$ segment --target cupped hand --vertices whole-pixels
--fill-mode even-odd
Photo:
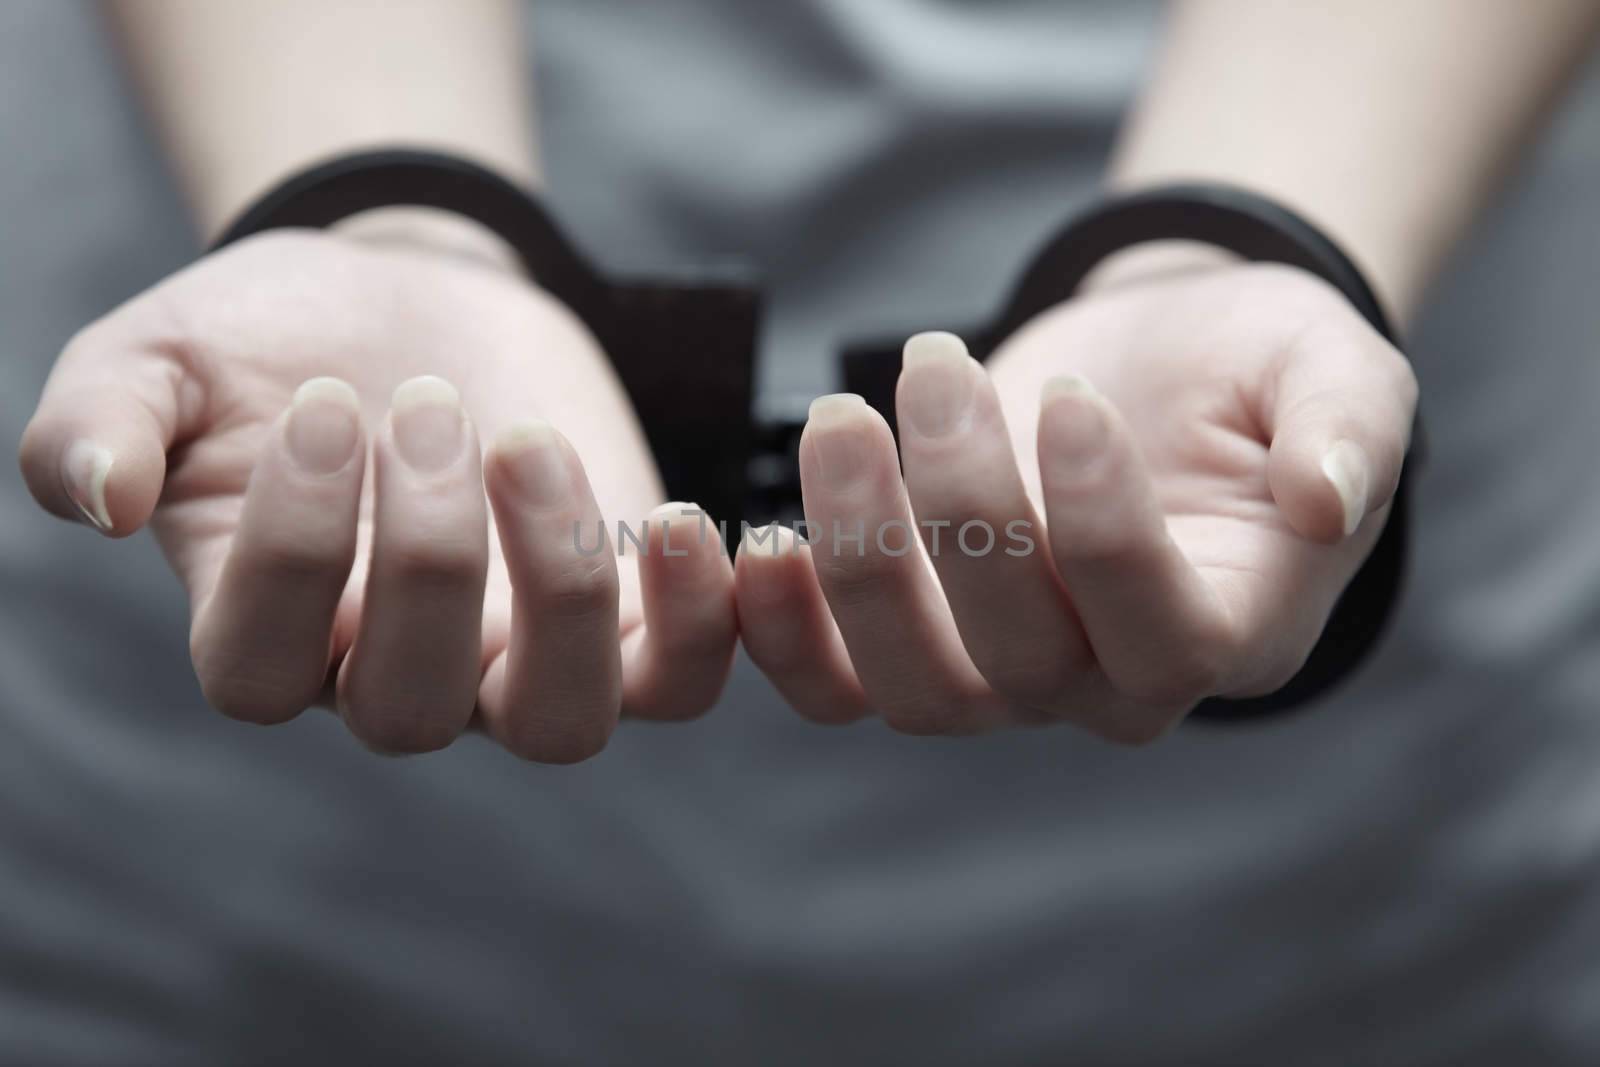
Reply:
[[[580,760],[603,748],[621,713],[660,719],[687,719],[710,708],[725,682],[737,633],[730,567],[718,539],[668,533],[665,523],[696,525],[663,501],[658,476],[628,402],[591,337],[561,305],[521,279],[423,247],[380,246],[333,234],[287,231],[254,238],[201,260],[82,331],[62,354],[21,444],[22,472],[44,508],[122,537],[149,523],[191,599],[193,662],[206,699],[229,716],[260,723],[284,722],[319,701],[336,706],[352,732],[378,751],[413,752],[442,748],[474,722],[519,756],[553,763]],[[616,523],[650,531],[646,550],[618,557]]]
[[[854,397],[826,397],[814,404],[800,449],[809,545],[786,529],[746,536],[735,570],[743,639],[752,656],[800,713],[821,721],[850,721],[876,710],[892,727],[911,733],[963,733],[1009,724],[1068,720],[1116,741],[1141,742],[1160,737],[1205,697],[1262,695],[1290,680],[1314,646],[1338,596],[1375,544],[1385,521],[1409,438],[1418,387],[1407,362],[1329,286],[1290,267],[1236,265],[1131,283],[1059,306],[1023,327],[983,368],[948,334],[921,335],[908,343],[897,395],[899,454],[885,420]]]

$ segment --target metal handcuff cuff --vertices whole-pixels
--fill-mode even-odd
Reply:
[[[220,248],[267,229],[326,226],[369,209],[397,206],[433,207],[472,219],[495,233],[516,253],[528,275],[579,317],[609,356],[643,424],[669,493],[701,504],[713,516],[770,518],[794,512],[799,495],[798,422],[755,422],[753,386],[762,299],[757,279],[740,271],[700,270],[647,278],[609,277],[591,267],[532,194],[486,168],[451,155],[408,149],[386,149],[345,155],[295,174],[267,192],[233,222],[213,246]],[[1301,269],[1335,286],[1379,333],[1398,346],[1396,335],[1373,291],[1348,256],[1308,221],[1268,199],[1224,185],[1175,185],[1108,199],[1067,222],[1037,253],[990,326],[962,332],[980,360],[1031,318],[1070,298],[1085,276],[1109,255],[1133,245],[1160,240],[1197,241],[1223,248],[1246,260],[1281,263]],[[1409,533],[1409,486],[1416,455],[1406,461],[1384,531],[1370,555],[1339,599],[1315,648],[1300,671],[1283,688],[1262,697],[1206,700],[1191,717],[1216,720],[1255,718],[1303,705],[1345,677],[1375,647],[1400,591]],[[861,395],[894,425],[894,387],[900,367],[897,344],[849,346],[840,357],[845,388]]]

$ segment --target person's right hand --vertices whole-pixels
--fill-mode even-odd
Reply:
[[[882,416],[853,396],[816,402],[799,446],[805,509],[816,544],[749,538],[737,564],[742,639],[750,654],[803,716],[842,723],[876,712],[892,727],[912,734],[961,734],[1065,721],[1117,742],[1144,745],[1166,735],[1208,697],[1252,697],[1276,691],[1296,676],[1316,645],[1339,597],[1369,556],[1387,523],[1410,438],[1419,386],[1408,362],[1333,286],[1292,267],[1237,262],[1217,252],[1192,268],[1161,270],[1084,294],[1034,317],[981,366],[951,334],[923,334],[908,342],[897,392],[898,442]]]
[[[417,752],[445,747],[474,720],[508,749],[531,760],[571,763],[600,751],[622,713],[657,719],[687,719],[710,709],[727,678],[737,633],[730,566],[718,540],[677,532],[665,554],[658,513],[647,553],[618,560],[614,535],[595,552],[597,522],[638,524],[664,502],[657,473],[628,402],[593,340],[567,310],[530,284],[422,247],[382,247],[335,234],[286,231],[257,237],[203,259],[81,331],[60,357],[21,444],[21,470],[45,509],[122,537],[149,523],[192,601],[192,661],[207,700],[228,716],[261,724],[285,722],[319,701],[335,705],[352,732],[378,751]],[[539,416],[560,421],[571,444]]]

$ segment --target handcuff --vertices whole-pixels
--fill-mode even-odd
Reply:
[[[292,175],[255,201],[215,240],[213,251],[267,230],[291,227],[323,228],[366,210],[397,206],[436,208],[466,217],[496,233],[515,253],[529,277],[578,316],[606,352],[635,407],[671,496],[696,502],[718,517],[793,515],[800,493],[797,453],[802,421],[755,419],[753,384],[763,293],[755,275],[728,268],[691,270],[642,278],[609,276],[589,264],[532,193],[474,162],[438,152],[393,148],[344,155]],[[1375,330],[1399,348],[1399,339],[1373,290],[1348,255],[1312,224],[1283,206],[1246,190],[1221,185],[1184,183],[1106,199],[1068,221],[1036,253],[990,324],[963,332],[974,355],[983,360],[1029,319],[1071,298],[1083,279],[1109,255],[1135,245],[1168,239],[1207,243],[1251,261],[1279,263],[1304,270],[1334,286]],[[1414,449],[1404,465],[1385,529],[1365,562],[1341,595],[1306,663],[1284,687],[1261,697],[1205,700],[1190,717],[1205,720],[1250,719],[1305,705],[1347,676],[1376,646],[1400,593],[1408,546]],[[847,346],[840,356],[845,389],[860,394],[894,425],[894,387],[901,367],[898,341]]]

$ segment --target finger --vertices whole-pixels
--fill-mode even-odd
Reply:
[[[1118,690],[1151,708],[1133,729],[1159,733],[1200,700],[1217,692],[1235,659],[1237,644],[1225,602],[1172,541],[1149,473],[1126,424],[1112,405],[1080,378],[1056,378],[1044,386],[1038,436],[1039,460],[1051,552],[1099,663]]]
[[[210,705],[236,719],[265,724],[287,721],[315,702],[326,683],[335,613],[355,556],[365,452],[357,394],[348,384],[330,377],[304,382],[269,435],[247,487],[240,522],[217,573],[197,578],[195,619],[191,631],[191,653],[202,690]]]
[[[1417,382],[1408,362],[1384,339],[1364,323],[1353,321],[1348,329],[1327,328],[1305,333],[1280,361],[1263,418],[1271,442],[1267,473],[1274,498],[1295,531],[1318,542],[1333,543],[1351,536],[1367,516],[1385,507],[1394,495],[1408,445],[1417,396]]]
[[[487,521],[478,442],[453,386],[438,377],[420,377],[403,382],[395,391],[387,424],[374,443],[374,530],[372,554],[356,637],[339,674],[339,709],[352,732],[372,748],[393,754],[427,751],[447,746],[469,722],[482,671],[481,628],[487,565]]]
[[[618,573],[612,549],[597,534],[592,542],[586,539],[602,520],[585,472],[570,445],[546,422],[531,419],[504,432],[491,450],[484,474],[513,591],[511,632],[508,647],[490,666],[479,689],[479,708],[487,731],[506,748],[524,759],[549,763],[575,763],[603,750],[617,724],[621,702],[622,670],[619,643]]]
[[[732,569],[718,525],[696,505],[674,502],[659,506],[644,523],[646,539],[639,561],[644,624],[624,640],[624,711],[640,718],[677,721],[697,716],[711,709],[720,695],[731,669],[738,634]]]
[[[1108,695],[1085,636],[1051,562],[1043,526],[1026,494],[994,386],[958,337],[933,332],[914,337],[906,344],[897,397],[905,479],[922,534],[966,650],[977,668],[995,691],[1025,706],[1071,716]]]
[[[735,566],[735,582],[741,640],[751,658],[795,711],[808,719],[825,725],[855,722],[868,714],[867,702],[840,633],[819,587],[809,548],[788,526],[776,525],[745,529]]]
[[[83,522],[107,536],[123,537],[143,527],[155,509],[165,476],[167,450],[193,415],[185,404],[187,372],[167,347],[144,344],[126,323],[127,312],[121,312],[82,332],[69,343],[52,371],[36,411],[25,430],[20,449],[20,468],[35,499],[53,515]]]
[[[825,396],[814,402],[799,446],[805,511],[814,539],[812,558],[819,581],[869,701],[893,729],[919,734],[967,732],[997,723],[1000,717],[993,695],[967,656],[943,598],[921,549],[898,463],[893,438],[884,419],[854,395]]]

